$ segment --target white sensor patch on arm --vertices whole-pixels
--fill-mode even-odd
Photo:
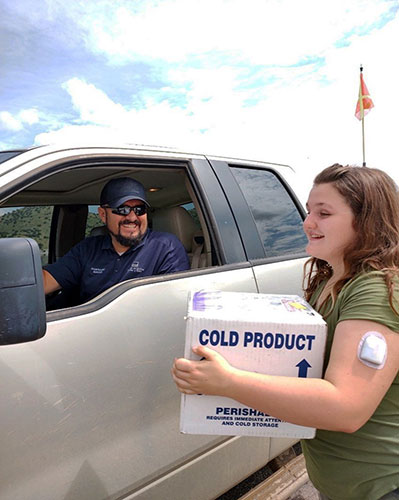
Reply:
[[[358,359],[364,364],[369,367],[380,370],[384,367],[387,356],[387,344],[385,338],[381,333],[375,331],[371,331],[364,334],[359,342],[358,351]]]

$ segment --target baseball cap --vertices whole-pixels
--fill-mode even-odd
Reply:
[[[148,206],[150,206],[146,199],[144,186],[139,182],[133,179],[126,177],[112,179],[106,183],[101,192],[100,199],[100,206],[107,205],[112,208],[116,208],[120,206],[126,201],[136,199],[144,202]]]

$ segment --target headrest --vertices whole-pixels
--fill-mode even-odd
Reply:
[[[168,232],[174,234],[179,238],[187,252],[191,252],[194,233],[198,231],[198,228],[192,216],[182,207],[171,207],[154,211],[152,218],[152,230]]]
[[[108,234],[108,231],[106,226],[104,225],[100,226],[97,226],[92,228],[90,232],[90,236],[100,236]]]

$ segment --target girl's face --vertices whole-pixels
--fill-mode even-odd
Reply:
[[[315,185],[310,192],[307,204],[308,215],[305,220],[303,225],[305,233],[308,239],[308,244],[306,248],[307,253],[312,256],[327,261],[334,269],[342,266],[344,253],[346,248],[355,241],[357,235],[353,227],[354,217],[351,208],[333,185],[329,183]]]

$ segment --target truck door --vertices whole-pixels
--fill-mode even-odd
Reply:
[[[300,204],[280,173],[283,169],[273,165],[269,166],[239,162],[212,160],[211,164],[222,184],[234,214],[248,260],[251,264],[258,292],[272,294],[296,294],[302,296],[303,267],[307,258],[305,252],[306,238],[302,229],[302,222],[305,214]],[[296,440],[273,437],[270,441],[270,458],[274,458],[293,444]]]
[[[298,200],[280,173],[281,168],[272,165],[268,166],[235,162],[210,161],[223,185],[233,211],[245,250],[247,258],[251,263],[259,292],[264,293],[295,294],[302,295],[302,286],[303,266],[306,259],[305,248],[307,241],[302,228],[303,221],[305,214]]]
[[[4,500],[39,498],[45,500],[88,498],[122,498],[193,500],[214,498],[267,463],[269,459],[270,439],[180,435],[179,429],[180,396],[169,374],[173,359],[184,354],[185,316],[188,292],[205,288],[255,293],[258,288],[251,264],[246,260],[244,247],[226,196],[207,161],[198,159],[181,162],[168,158],[164,161],[149,155],[143,160],[119,151],[97,154],[94,150],[84,155],[71,152],[35,158],[35,168],[29,178],[29,161],[23,162],[25,189],[18,180],[16,166],[13,171],[16,194],[2,201],[7,213],[17,213],[18,207],[37,205],[52,206],[52,191],[56,193],[53,204],[84,203],[79,194],[83,188],[87,193],[86,205],[91,205],[98,194],[97,184],[113,175],[131,175],[160,182],[165,170],[175,173],[174,166],[189,179],[211,246],[212,261],[208,267],[173,274],[127,281],[116,285],[85,304],[47,312],[47,335],[34,342],[0,347],[1,462],[0,467],[0,497]],[[173,192],[180,181],[177,174],[169,184]],[[176,201],[185,202],[186,198],[176,194]],[[3,217],[3,232],[7,226]]]

